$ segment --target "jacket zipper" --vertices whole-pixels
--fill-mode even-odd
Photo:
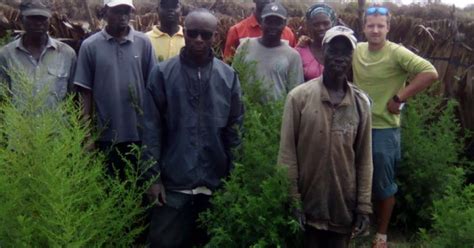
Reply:
[[[201,146],[201,135],[200,131],[201,125],[202,106],[201,102],[202,94],[201,96],[202,86],[202,82],[201,67],[198,67],[198,119],[197,128],[197,132],[198,156],[197,158],[198,162],[199,165],[200,161],[200,157],[199,157]],[[198,176],[201,177],[201,175]]]

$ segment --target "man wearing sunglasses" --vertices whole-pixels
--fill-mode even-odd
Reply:
[[[373,247],[380,248],[387,247],[387,231],[395,200],[394,196],[398,189],[395,179],[396,169],[401,159],[400,136],[400,113],[405,102],[410,98],[430,86],[438,77],[437,71],[431,63],[410,51],[401,45],[393,43],[387,40],[387,35],[390,29],[390,14],[388,8],[375,6],[367,9],[364,19],[364,33],[368,42],[358,43],[353,59],[354,83],[369,94],[373,101],[372,116],[373,121],[372,131],[374,171],[373,190],[377,220],[377,233],[373,243]],[[409,78],[409,83],[405,84]]]
[[[236,54],[244,56],[245,61],[251,63],[256,61],[256,72],[258,79],[262,79],[262,86],[269,91],[269,95],[275,99],[279,99],[285,96],[293,88],[297,85],[304,82],[304,73],[301,59],[298,52],[280,39],[287,22],[287,10],[279,3],[270,3],[263,8],[262,15],[262,37],[249,39],[238,47]]]
[[[74,83],[79,90],[82,100],[84,114],[87,119],[94,115],[93,121],[94,128],[100,134],[95,144],[97,148],[107,154],[108,170],[109,174],[114,175],[118,173],[121,178],[125,179],[125,172],[126,164],[122,158],[122,154],[127,155],[128,160],[136,160],[130,154],[132,144],[141,145],[142,114],[145,88],[145,83],[155,62],[153,51],[150,41],[143,33],[135,31],[129,24],[134,5],[131,0],[104,0],[104,11],[107,24],[103,30],[91,36],[84,41],[79,52]]]
[[[184,45],[184,39],[183,28],[179,25],[179,21],[181,14],[181,5],[178,0],[161,0],[158,9],[160,25],[153,26],[152,30],[146,33],[146,34],[151,40],[157,60],[161,62],[162,61],[170,58],[179,54],[179,52]]]
[[[159,180],[150,188],[148,195],[157,205],[152,210],[152,220],[150,226],[150,247],[200,247],[207,242],[206,230],[199,227],[197,221],[198,215],[210,207],[209,201],[214,191],[220,187],[223,179],[227,177],[232,169],[233,153],[241,141],[240,135],[243,118],[243,108],[240,85],[236,72],[214,56],[211,47],[217,27],[218,20],[208,10],[199,9],[187,15],[184,25],[185,46],[177,56],[156,65],[151,74],[147,89],[149,96],[149,107],[146,111],[145,143],[147,147],[145,156],[154,158],[157,162],[147,174],[152,175],[160,175]]]

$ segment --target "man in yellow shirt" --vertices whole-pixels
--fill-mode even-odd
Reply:
[[[150,38],[156,57],[159,62],[178,55],[182,47],[184,47],[184,41],[183,28],[179,25],[179,21],[181,14],[181,6],[178,0],[161,0],[158,9],[158,13],[160,21],[160,25],[153,26],[152,30],[145,34]]]
[[[377,233],[372,247],[381,248],[387,247],[387,231],[391,215],[395,202],[394,196],[398,189],[395,180],[396,168],[401,158],[400,139],[400,112],[405,101],[430,86],[438,77],[436,70],[431,63],[413,53],[404,47],[395,43],[390,42],[386,38],[390,28],[390,14],[388,9],[384,7],[369,7],[365,13],[363,30],[368,42],[359,43],[353,57],[354,83],[370,95],[373,101],[372,114],[372,148],[374,168],[373,181],[373,193],[375,201],[375,207],[377,218]],[[406,86],[406,81],[410,77],[410,83]]]

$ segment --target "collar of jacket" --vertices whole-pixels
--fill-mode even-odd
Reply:
[[[196,64],[196,63],[192,58],[192,57],[187,50],[186,47],[183,47],[180,52],[180,61],[184,64],[188,66],[196,68],[205,66],[213,61],[214,55],[212,51],[212,49],[210,49],[208,56],[207,56],[204,64],[200,65]]]

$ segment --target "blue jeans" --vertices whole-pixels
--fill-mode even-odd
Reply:
[[[400,128],[389,128],[387,129],[372,129],[372,146],[374,170],[373,177],[373,192],[375,200],[384,200],[394,195],[398,191],[398,187],[395,181],[396,171],[401,159]]]

